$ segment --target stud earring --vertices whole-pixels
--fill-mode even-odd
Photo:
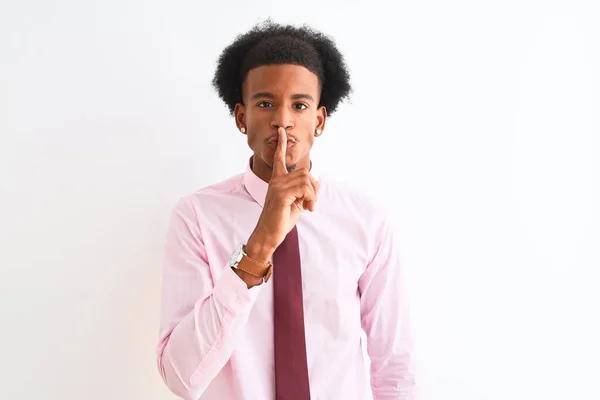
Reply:
[[[240,130],[242,133],[246,133],[246,128],[245,127],[241,127]]]
[[[322,129],[316,129],[316,136],[320,136],[322,131],[320,130]]]

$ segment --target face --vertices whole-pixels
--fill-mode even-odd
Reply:
[[[323,131],[326,118],[326,111],[324,107],[318,107],[320,92],[318,76],[303,66],[283,64],[285,65],[265,65],[250,70],[242,88],[243,104],[236,104],[235,117],[238,128],[245,127],[248,145],[254,153],[252,168],[257,175],[267,181],[272,173],[273,158],[277,144],[278,128],[284,126],[288,139],[286,162],[289,170],[311,167],[309,153],[315,140],[317,128]]]

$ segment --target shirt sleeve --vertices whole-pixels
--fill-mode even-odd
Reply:
[[[223,266],[223,274],[215,281],[210,271],[208,258],[197,215],[193,207],[186,198],[182,198],[175,206],[171,215],[166,237],[162,270],[162,291],[160,317],[159,340],[156,348],[158,368],[163,380],[172,393],[186,399],[197,398],[206,388],[230,358],[240,331],[246,324],[251,308],[262,285],[248,289],[246,284],[228,266]]]
[[[398,247],[395,242],[393,229],[388,219],[382,219],[375,243],[374,254],[364,273],[359,280],[359,287],[361,307],[361,322],[367,338],[367,352],[371,361],[371,386],[374,400],[392,399],[401,400],[416,400],[416,391],[412,347],[409,324],[409,311],[399,257]]]

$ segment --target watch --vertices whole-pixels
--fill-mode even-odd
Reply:
[[[246,254],[244,244],[239,244],[231,256],[229,262],[229,266],[234,269],[238,269],[258,278],[262,278],[265,283],[268,281],[272,273],[273,265],[271,261],[269,261],[265,264],[253,259]]]

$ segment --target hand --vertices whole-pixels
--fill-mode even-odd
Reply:
[[[263,209],[258,221],[256,227],[247,244],[247,251],[249,256],[258,260],[266,262],[278,246],[282,243],[286,236],[296,224],[301,214],[304,210],[314,211],[317,199],[319,184],[312,176],[308,169],[304,168],[296,170],[291,173],[287,171],[286,162],[287,136],[284,128],[279,127],[278,132],[278,143],[273,162],[273,173],[268,188]]]

